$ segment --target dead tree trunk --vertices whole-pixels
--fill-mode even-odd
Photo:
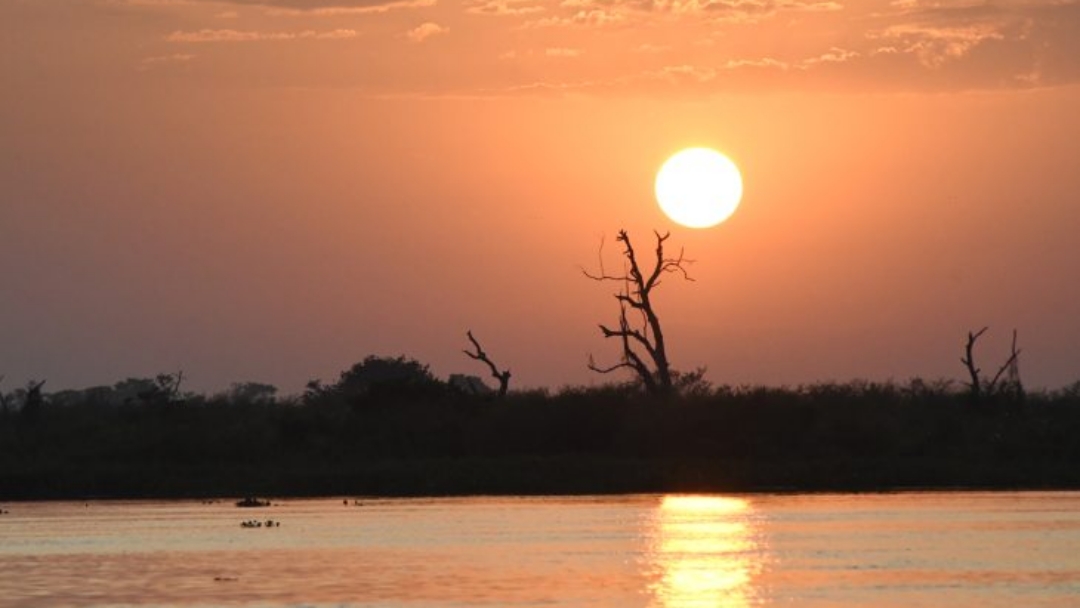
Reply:
[[[475,349],[475,353],[468,350],[462,351],[468,356],[473,359],[485,363],[489,368],[493,377],[499,382],[498,396],[501,398],[507,394],[511,373],[509,369],[500,371],[496,365],[488,356],[474,337],[470,330],[467,330],[467,336],[472,345]]]
[[[599,367],[590,359],[588,366],[592,371],[605,374],[625,368],[633,371],[649,394],[660,396],[671,394],[673,386],[672,373],[666,350],[666,344],[660,320],[655,310],[652,298],[653,291],[659,284],[664,273],[681,273],[686,280],[692,280],[685,270],[690,261],[685,259],[681,250],[677,258],[665,257],[664,244],[671,234],[656,232],[655,262],[649,273],[643,272],[627,232],[620,229],[616,240],[624,245],[623,253],[626,260],[626,271],[619,275],[606,274],[601,261],[600,274],[583,273],[589,278],[598,281],[616,281],[623,284],[623,289],[615,294],[620,310],[618,327],[613,329],[601,323],[600,330],[605,338],[617,338],[621,343],[622,353],[619,363],[606,367]],[[631,313],[640,317],[636,324],[631,322]]]
[[[993,378],[987,384],[985,392],[992,395],[995,391],[1005,393],[1012,397],[1022,395],[1022,387],[1019,380],[1018,359],[1020,352],[1017,348],[1017,333],[1014,328],[1009,358],[1002,365],[998,370]],[[998,382],[1005,376],[1005,383],[999,386]],[[1008,371],[1008,376],[1005,375]]]
[[[982,382],[979,375],[981,370],[975,366],[973,352],[975,344],[979,337],[988,330],[988,327],[984,327],[977,332],[973,333],[969,331],[965,351],[965,356],[961,358],[961,362],[965,365],[970,377],[969,385],[969,396],[972,402],[976,404],[981,401],[982,393]]]
[[[992,396],[996,393],[1005,393],[1018,399],[1023,397],[1023,389],[1019,376],[1019,356],[1021,351],[1017,347],[1017,332],[1014,328],[1010,355],[1000,367],[992,378],[987,379],[979,375],[981,371],[975,364],[973,353],[975,344],[980,336],[987,331],[989,327],[984,327],[976,333],[969,332],[964,356],[961,360],[970,375],[969,394],[972,403],[979,404],[986,397]],[[1008,372],[1004,386],[999,384],[1002,378]]]
[[[0,388],[0,415],[7,416],[9,409],[7,398],[4,394],[2,388]],[[5,376],[0,375],[0,385],[3,381]]]
[[[44,402],[44,398],[42,394],[42,388],[46,381],[43,380],[39,382],[30,381],[27,385],[23,406],[20,412],[20,417],[24,422],[34,423],[38,420]]]

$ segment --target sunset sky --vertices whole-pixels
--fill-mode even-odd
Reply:
[[[590,282],[580,270],[595,269],[602,239],[608,268],[619,266],[614,234],[624,227],[646,252],[654,229],[672,232],[669,247],[685,247],[694,283],[669,277],[657,293],[674,367],[707,366],[713,383],[773,385],[851,379],[964,378],[961,354],[967,331],[991,326],[975,353],[986,372],[1004,362],[1012,329],[1019,330],[1022,376],[1029,386],[1054,388],[1080,380],[1080,2],[1065,0],[931,1],[841,0],[0,0],[0,372],[7,392],[35,377],[56,391],[183,369],[188,389],[215,391],[241,380],[271,382],[293,393],[312,377],[329,380],[365,356],[406,354],[429,364],[438,375],[487,372],[462,354],[470,328],[493,358],[514,372],[513,387],[601,383],[585,363],[615,361],[618,346],[600,336],[596,323],[616,321],[612,285]],[[725,153],[741,167],[746,191],[739,211],[716,228],[697,230],[671,225],[652,198],[655,173],[666,157],[687,146],[710,146]]]

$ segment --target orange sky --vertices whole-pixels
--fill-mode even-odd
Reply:
[[[52,391],[183,369],[192,389],[217,390],[239,380],[267,381],[296,392],[310,378],[329,379],[368,354],[406,354],[431,364],[437,374],[486,372],[461,353],[469,327],[520,387],[600,382],[584,368],[590,352],[602,363],[618,353],[595,329],[618,314],[609,287],[582,278],[606,234],[610,265],[617,262],[613,233],[624,226],[644,245],[652,229],[672,230],[671,246],[685,246],[696,282],[666,281],[658,301],[676,368],[708,367],[713,382],[787,384],[824,380],[964,377],[959,359],[967,330],[991,326],[977,353],[988,370],[1004,360],[1012,327],[1020,331],[1022,377],[1032,386],[1058,387],[1080,378],[1080,2],[1057,0],[942,1],[596,0],[0,0],[0,373],[7,391],[29,378],[47,378]],[[668,155],[691,144],[712,146],[732,156],[745,173],[744,204],[726,224],[700,232],[671,225],[652,200],[653,174]]]

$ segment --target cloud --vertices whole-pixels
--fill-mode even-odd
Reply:
[[[544,53],[546,57],[559,58],[575,58],[581,56],[581,50],[573,48],[553,47],[551,48],[547,48]]]
[[[174,54],[145,57],[140,62],[138,69],[143,71],[159,66],[171,64],[181,64],[189,62],[197,56],[193,54],[179,53]]]
[[[372,0],[367,2],[321,5],[305,5],[299,8],[290,5],[295,3],[283,2],[275,2],[267,12],[274,16],[322,16],[326,17],[350,15],[377,14],[397,10],[431,7],[437,5],[437,0]]]
[[[776,0],[652,0],[660,5],[669,4],[667,8],[673,12],[694,13],[705,13],[716,16],[723,20],[753,22],[773,17],[782,12],[830,12],[843,10],[843,5],[838,2],[830,1]]]
[[[799,65],[802,69],[808,69],[816,64],[831,63],[845,63],[851,61],[856,60],[863,55],[859,52],[841,48],[833,47],[821,55],[804,59]]]
[[[765,58],[747,59],[728,59],[722,66],[724,70],[737,70],[745,68],[786,70],[791,69],[792,65],[787,62],[772,58],[764,57]]]
[[[233,17],[238,14],[233,8],[248,7],[264,9],[267,14],[275,16],[331,16],[357,14],[384,13],[392,10],[435,6],[437,0],[97,0],[102,3],[136,8],[149,8],[183,6],[212,6],[219,9],[218,16]]]
[[[754,23],[774,16],[782,12],[819,12],[840,11],[843,7],[839,2],[815,0],[561,0],[555,8],[563,13],[527,22],[525,28],[573,27],[595,27],[630,22],[637,23],[647,21],[660,15],[685,16],[697,19],[704,18],[720,22]]]
[[[544,7],[529,0],[474,0],[466,4],[466,12],[474,14],[497,16],[512,16],[532,14],[545,11]]]
[[[556,16],[538,19],[527,22],[521,27],[526,28],[579,27],[600,27],[620,23],[626,20],[626,15],[620,11],[601,8],[592,8],[594,9],[581,10],[567,16]]]
[[[379,13],[400,9],[418,8],[434,6],[438,0],[98,0],[107,4],[141,8],[206,5],[219,7],[219,17],[235,17],[237,12],[228,7],[252,7],[264,9],[267,14],[275,16],[332,16]]]
[[[1066,84],[1080,81],[1080,3],[1075,0],[1002,0],[998,2],[905,0],[891,3],[896,12],[875,15],[878,19],[891,22],[869,32],[865,36],[878,47],[873,56],[881,59],[891,56],[894,65],[904,57],[912,58],[927,72],[950,76],[957,82],[972,87],[1027,87]]]
[[[319,32],[312,30],[306,30],[298,32],[275,32],[243,31],[228,29],[204,29],[190,32],[176,31],[165,37],[165,41],[179,43],[212,43],[235,42],[276,41],[285,41],[305,39],[328,40],[335,40],[353,38],[358,36],[356,31],[348,29],[338,29]]]
[[[624,10],[651,13],[692,14],[709,14],[725,20],[744,21],[755,21],[786,11],[820,12],[841,10],[843,7],[839,2],[814,0],[563,0],[559,6],[567,8],[587,9],[604,8],[611,10]]]
[[[934,68],[939,67],[948,60],[961,58],[969,53],[974,47],[991,40],[1003,41],[1007,37],[1000,31],[1002,26],[991,23],[981,23],[960,27],[939,27],[916,24],[904,24],[891,26],[873,37],[896,41],[901,51],[916,55],[925,66]]]
[[[104,0],[104,4],[110,5],[131,7],[140,8],[150,8],[180,6],[189,6],[197,0]]]
[[[226,4],[238,6],[253,6],[280,9],[286,9],[305,12],[315,12],[327,9],[357,9],[374,8],[396,2],[384,0],[127,0],[131,1],[152,2],[165,1],[200,2],[218,4]]]
[[[433,22],[425,22],[410,30],[406,33],[407,37],[412,41],[416,43],[422,42],[432,36],[443,34],[450,30]]]

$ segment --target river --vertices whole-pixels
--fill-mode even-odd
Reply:
[[[1080,607],[1080,492],[950,492],[836,495],[742,495],[550,497],[485,497],[422,499],[282,499],[265,508],[238,508],[230,502],[163,501],[7,503],[0,519],[0,606],[36,607],[73,606],[447,607],[452,606],[644,606],[668,608],[779,606],[841,607],[854,606]],[[259,520],[261,527],[242,527],[245,520]]]

